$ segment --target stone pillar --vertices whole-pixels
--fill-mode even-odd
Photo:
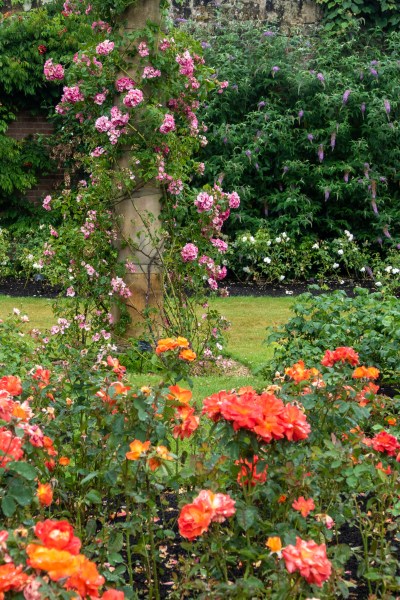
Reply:
[[[163,303],[163,289],[161,267],[159,258],[161,250],[158,241],[159,217],[161,209],[161,191],[155,182],[148,182],[141,188],[120,201],[115,208],[120,228],[120,238],[118,242],[119,252],[119,260],[123,262],[129,259],[137,266],[137,273],[126,275],[125,280],[133,295],[127,300],[127,308],[131,319],[131,323],[126,332],[124,337],[135,337],[140,336],[145,327],[143,311],[148,308],[161,308]],[[138,0],[135,4],[127,9],[121,18],[122,27],[126,32],[144,28],[148,21],[160,23],[160,0]],[[128,150],[120,160],[120,167],[127,166],[130,157]],[[133,61],[131,77],[135,80],[135,66]],[[118,320],[118,310],[114,309],[114,315]],[[132,243],[126,246],[127,241]],[[157,319],[156,315],[153,320]]]

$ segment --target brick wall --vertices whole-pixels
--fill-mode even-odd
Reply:
[[[48,135],[53,133],[53,125],[42,115],[38,115],[32,116],[28,110],[18,112],[16,120],[9,124],[6,134],[17,140],[27,139],[30,136],[34,137],[39,134]],[[51,174],[39,177],[37,185],[25,193],[26,198],[35,203],[39,203],[44,196],[53,192],[56,188],[60,186],[63,180],[63,176],[62,172]]]

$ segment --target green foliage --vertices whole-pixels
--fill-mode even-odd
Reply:
[[[398,26],[400,22],[400,4],[399,0],[316,0],[317,4],[323,5],[324,21],[324,26],[327,31],[337,32],[350,31],[354,30],[355,20],[364,27],[377,27],[387,30],[395,30]]]
[[[317,295],[306,293],[297,298],[293,306],[294,316],[284,325],[269,329],[267,342],[278,344],[273,359],[264,372],[271,373],[282,372],[287,364],[291,364],[301,359],[309,366],[317,365],[324,350],[328,348],[351,346],[358,352],[362,363],[376,366],[382,373],[383,379],[398,382],[400,375],[400,311],[398,299],[394,296],[377,293],[369,293],[367,289],[356,288],[354,298],[348,296],[342,291]]]
[[[350,230],[361,243],[383,241],[383,248],[389,248],[400,241],[396,224],[399,220],[399,107],[400,73],[397,58],[400,37],[397,31],[383,38],[377,31],[364,38],[361,33],[332,40],[321,32],[316,37],[301,35],[288,37],[273,30],[266,31],[252,23],[230,24],[223,22],[210,29],[197,29],[194,34],[202,41],[207,61],[216,68],[218,79],[229,81],[229,87],[207,102],[203,115],[209,126],[208,145],[203,152],[207,165],[205,176],[207,181],[223,180],[225,186],[236,188],[242,199],[241,211],[231,220],[230,228],[255,230],[262,226],[277,235],[283,231],[297,241],[310,234],[322,240],[341,237],[345,229]]]

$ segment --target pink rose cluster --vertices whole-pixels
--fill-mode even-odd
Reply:
[[[136,85],[134,81],[129,77],[120,77],[115,83],[116,88],[119,92],[131,90]]]
[[[184,187],[181,179],[175,179],[171,176],[166,173],[165,168],[165,162],[159,155],[158,160],[158,173],[156,179],[161,182],[168,182],[168,186],[167,189],[170,194],[174,195],[178,195],[182,192]]]
[[[69,103],[74,104],[81,101],[84,101],[84,95],[82,94],[78,85],[69,87],[65,85],[63,89],[63,94],[61,98],[61,104]]]
[[[132,293],[127,285],[123,280],[123,279],[119,277],[115,277],[111,279],[111,284],[112,290],[111,294],[117,294],[122,297],[124,298],[128,298],[133,295],[132,294]]]
[[[107,40],[105,40],[96,46],[96,53],[99,55],[109,55],[113,50],[115,45],[113,41]]]
[[[212,208],[214,204],[214,199],[212,195],[210,195],[206,192],[200,192],[197,197],[194,203],[197,208],[197,212],[199,213],[206,212],[212,209]]]
[[[106,116],[102,116],[97,119],[95,123],[95,127],[97,131],[107,133],[111,144],[114,145],[116,144],[121,134],[126,133],[126,129],[125,127],[129,120],[129,113],[122,113],[119,109],[115,106],[111,108],[110,117]]]
[[[167,113],[164,118],[163,124],[160,126],[159,131],[164,134],[166,134],[170,132],[175,130],[176,128],[174,117],[173,115]]]
[[[47,195],[44,199],[42,205],[42,206],[46,211],[50,211],[51,210],[51,206],[50,206],[52,199],[53,198],[49,195]]]
[[[135,107],[139,105],[144,100],[144,96],[142,91],[138,89],[134,88],[131,88],[123,99],[123,104],[128,107]]]
[[[198,248],[192,243],[188,243],[182,248],[181,252],[181,256],[184,262],[191,262],[195,261],[198,255]]]
[[[153,79],[161,76],[161,71],[151,66],[146,66],[143,71],[142,78],[145,79]]]
[[[44,75],[47,81],[62,80],[64,77],[64,67],[60,64],[55,64],[54,66],[52,59],[48,59],[45,63],[44,68]]]
[[[138,52],[141,57],[145,57],[149,55],[149,50],[146,43],[145,42],[141,42],[138,47]]]

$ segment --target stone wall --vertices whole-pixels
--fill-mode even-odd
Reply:
[[[197,0],[172,0],[174,18],[194,19],[198,21],[209,22],[216,18],[217,13],[225,14],[233,19],[242,20],[252,19],[264,21],[278,25],[285,29],[317,24],[321,17],[320,6],[313,0]]]

